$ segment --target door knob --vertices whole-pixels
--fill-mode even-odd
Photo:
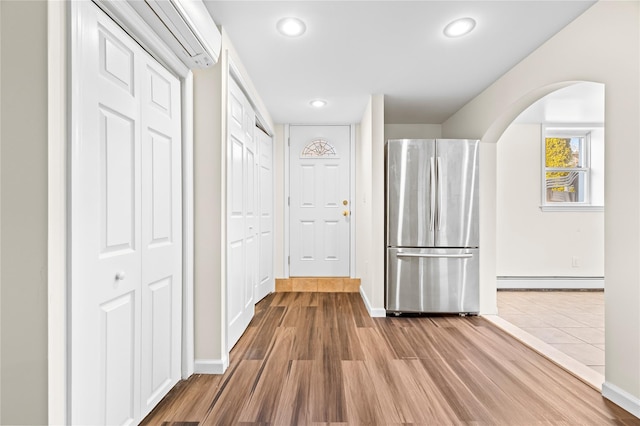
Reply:
[[[121,271],[121,272],[116,273],[115,278],[116,281],[120,281],[124,280],[126,276],[124,272]]]
[[[344,210],[343,212],[343,216],[347,217],[348,215],[349,217],[349,212],[348,210]]]
[[[344,206],[348,205],[348,201],[347,200],[343,200],[343,202],[342,202]]]

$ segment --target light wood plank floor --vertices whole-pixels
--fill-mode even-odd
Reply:
[[[145,420],[143,425],[303,425],[307,424],[438,425],[470,424],[477,425],[640,425],[640,420],[601,397],[599,393],[526,347],[480,317],[452,317],[370,318],[358,293],[273,293],[257,304],[255,318],[232,352],[229,370],[222,376],[196,375],[178,384]]]

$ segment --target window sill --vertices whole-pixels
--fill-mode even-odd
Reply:
[[[604,206],[587,205],[563,204],[561,205],[546,205],[540,206],[541,212],[604,212]]]

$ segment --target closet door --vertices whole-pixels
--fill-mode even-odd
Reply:
[[[256,142],[254,134],[255,122],[255,114],[241,89],[231,77],[229,83],[227,123],[228,132],[227,143],[227,350],[233,347],[248,325],[254,314],[254,288],[257,282],[258,272],[258,216],[257,185],[258,171]]]
[[[180,124],[179,81],[166,72],[117,25],[91,2],[77,2],[73,7],[73,20],[78,26],[73,33],[72,53],[74,90],[72,103],[71,190],[71,324],[70,377],[71,399],[70,422],[74,424],[136,424],[179,378],[181,265],[180,164]]]
[[[141,306],[141,389],[142,417],[146,415],[178,381],[181,376],[182,237],[181,206],[181,135],[180,82],[159,64],[148,57],[142,72],[141,133],[142,232],[141,251],[142,255]]]
[[[273,265],[274,223],[273,208],[274,188],[274,173],[273,168],[274,158],[273,151],[274,147],[273,142],[273,138],[260,129],[256,128],[259,156],[259,205],[260,209],[259,240],[259,275],[255,293],[256,302],[260,300],[275,289],[274,269]]]
[[[136,54],[137,46],[122,30],[92,4],[83,2],[78,6],[82,15],[82,29],[77,35],[83,39],[79,43],[77,74],[74,79],[79,89],[79,135],[74,141],[72,161],[72,248],[71,417],[72,424],[132,424],[141,416],[138,401],[140,393],[140,319],[141,235],[140,146],[139,93],[137,84],[143,64]]]

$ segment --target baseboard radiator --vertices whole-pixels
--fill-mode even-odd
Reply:
[[[523,290],[527,289],[536,290],[600,290],[604,289],[604,277],[527,277],[499,276],[497,279],[497,290]]]

